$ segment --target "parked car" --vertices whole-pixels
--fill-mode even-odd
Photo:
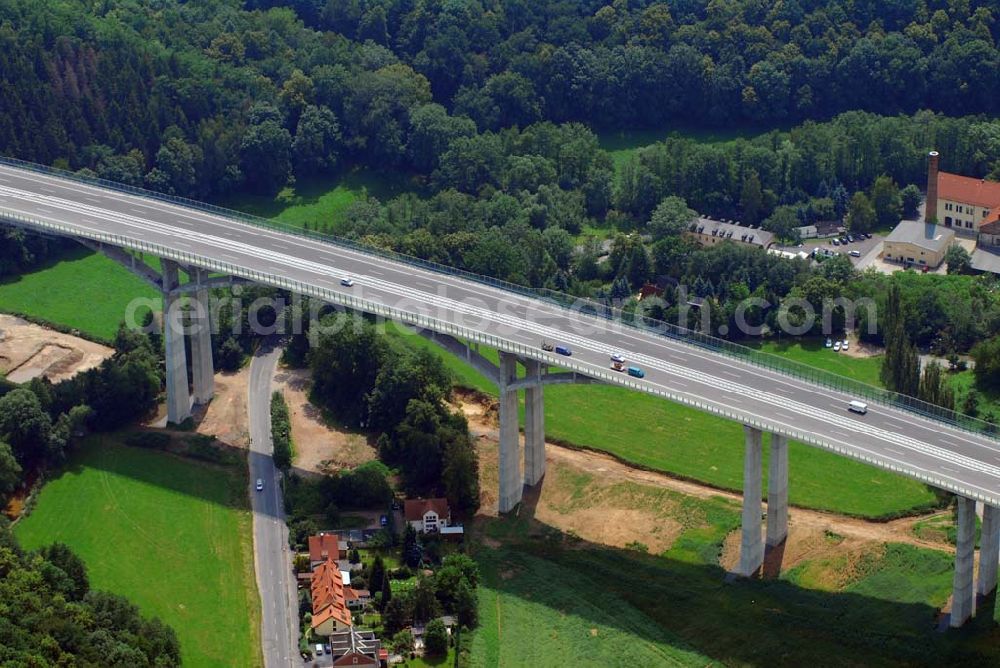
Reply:
[[[845,339],[842,343],[841,347],[842,351],[847,351],[849,348],[849,340]]]
[[[318,643],[315,646],[315,654],[318,656],[322,656],[324,653],[324,648],[322,644]]]
[[[840,245],[840,241],[838,238],[834,238],[833,240],[832,238],[832,243],[834,246],[838,246]]]
[[[825,342],[825,347],[827,348],[831,348],[833,347],[833,343],[832,339],[828,338],[827,338]]]
[[[865,238],[868,239],[872,239],[872,234],[870,233],[864,233]]]
[[[841,349],[841,342],[837,340],[834,344],[833,349],[835,352],[839,352]]]
[[[259,478],[256,481],[256,490],[258,491],[262,491],[264,487],[263,479]]]
[[[341,279],[340,284],[343,286],[348,287],[352,287],[354,284],[354,280],[348,277],[345,277]]]
[[[388,519],[387,515],[380,515],[380,526],[382,527],[386,527],[388,523]]]
[[[924,273],[928,273],[930,269],[930,267],[926,265],[924,265],[921,270],[923,274]]]
[[[634,367],[628,367],[627,371],[628,375],[638,378],[644,378],[645,372],[641,368],[632,366]]]
[[[849,255],[853,257],[860,257],[861,255],[860,251],[856,250],[851,250],[850,252],[849,250]]]
[[[554,350],[554,347],[552,343],[543,340],[541,344],[541,348],[545,351],[546,351],[550,352]]]
[[[855,237],[853,235],[849,234],[847,236],[848,243],[849,242],[853,243],[855,241]]]
[[[847,245],[848,243],[846,235],[845,237],[840,237],[840,241],[842,245]]]
[[[571,356],[572,354],[571,349],[565,346],[560,345],[555,347],[555,353],[566,356]]]

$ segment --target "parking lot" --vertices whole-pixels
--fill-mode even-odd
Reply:
[[[806,239],[800,247],[785,247],[780,250],[803,251],[810,254],[815,248],[824,249],[830,252],[848,255],[856,266],[863,268],[871,263],[877,253],[871,252],[879,250],[884,239],[883,235],[873,234],[871,239],[858,239],[845,245],[834,246],[832,238],[816,239]],[[856,252],[856,256],[851,255],[852,250]],[[868,257],[871,253],[872,257]]]

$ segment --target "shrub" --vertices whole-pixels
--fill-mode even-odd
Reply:
[[[130,446],[162,450],[166,449],[170,443],[171,439],[170,435],[162,432],[145,431],[141,431],[130,434],[126,439],[126,444]]]

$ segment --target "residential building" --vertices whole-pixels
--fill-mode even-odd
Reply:
[[[774,242],[774,235],[770,232],[757,228],[745,227],[734,222],[720,221],[700,217],[690,224],[687,234],[704,246],[709,246],[728,241],[743,245],[764,248],[769,248]]]
[[[352,617],[346,601],[342,575],[337,563],[331,558],[313,568],[313,577],[310,584],[312,600],[312,616],[311,627],[317,635],[328,636],[335,632],[352,629]]]
[[[373,668],[386,665],[389,653],[381,647],[380,642],[371,630],[352,630],[333,633],[328,639],[334,666],[355,666],[363,668]]]
[[[939,153],[935,151],[929,153],[927,199],[925,210],[925,221],[936,223],[965,236],[976,236],[984,225],[1000,220],[1000,183],[988,180],[939,171]]]
[[[977,246],[971,255],[971,265],[974,270],[1000,274],[1000,219],[981,225],[978,238]]]
[[[930,223],[923,223],[915,221],[901,221],[884,241],[883,252],[884,259],[908,265],[926,266],[933,269],[939,266],[943,262],[946,251],[955,239],[955,232],[948,228]]]
[[[314,569],[319,565],[330,559],[339,560],[344,560],[348,558],[348,543],[336,533],[320,533],[320,534],[309,537],[308,542],[310,563],[310,567]]]
[[[420,499],[406,500],[404,504],[404,512],[405,520],[418,531],[426,533],[435,532],[451,524],[451,517],[450,510],[447,500],[443,498],[434,498],[430,499]]]
[[[352,610],[363,608],[371,599],[370,591],[366,589],[357,589],[347,586],[344,589],[344,596],[348,608]]]

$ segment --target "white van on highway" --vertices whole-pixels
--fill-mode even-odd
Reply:
[[[862,401],[856,400],[852,400],[849,404],[848,409],[853,412],[860,414],[866,414],[868,410],[868,405]]]

